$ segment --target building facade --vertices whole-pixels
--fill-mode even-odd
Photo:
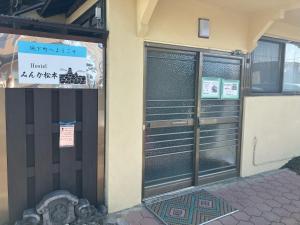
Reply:
[[[49,141],[52,131],[57,134],[59,118],[50,130],[50,124],[36,125],[32,122],[24,123],[23,130],[18,129],[23,145],[12,145],[13,141],[9,138],[8,127],[16,128],[15,120],[6,113],[11,109],[21,112],[28,108],[25,103],[29,102],[35,116],[39,115],[39,109],[34,102],[40,103],[39,108],[49,107],[48,120],[58,110],[62,120],[76,121],[75,130],[82,135],[80,144],[75,144],[74,149],[84,149],[79,155],[86,156],[74,163],[74,155],[67,155],[59,165],[49,165],[51,175],[64,174],[64,177],[53,177],[59,181],[56,189],[66,189],[87,198],[95,204],[99,203],[107,205],[110,214],[140,204],[145,198],[234,177],[245,177],[280,168],[289,160],[300,155],[300,141],[298,136],[300,125],[299,66],[300,44],[300,4],[298,0],[269,0],[265,1],[229,0],[224,1],[212,0],[113,0],[101,1],[101,16],[107,20],[95,20],[95,7],[100,2],[92,0],[61,6],[57,10],[54,0],[48,1],[49,5],[42,1],[29,10],[19,9],[15,12],[22,14],[22,19],[32,18],[52,23],[47,25],[34,23],[35,32],[28,31],[33,27],[21,29],[9,29],[5,17],[0,23],[0,41],[18,39],[19,35],[25,35],[28,40],[42,42],[61,43],[86,46],[94,64],[100,64],[102,76],[98,88],[85,87],[86,90],[51,90],[44,94],[49,101],[42,102],[38,97],[39,89],[31,86],[29,91],[22,87],[27,99],[20,101],[24,107],[19,109],[13,108],[13,101],[7,101],[10,89],[1,89],[0,102],[6,106],[1,108],[0,129],[0,174],[3,181],[0,185],[0,224],[4,224],[9,220],[13,199],[9,188],[13,183],[14,168],[24,173],[16,173],[31,191],[24,193],[26,202],[30,193],[38,198],[51,187],[44,186],[43,192],[37,193],[35,187],[41,188],[41,184],[33,180],[31,190],[25,180],[39,174],[39,170],[32,166],[25,165],[24,160],[9,160],[14,150],[24,158],[28,157],[28,141],[23,133],[34,134],[35,130],[44,126],[49,130],[40,137]],[[41,157],[37,150],[42,149],[50,158],[54,147],[42,148],[42,143],[35,141],[33,155]],[[12,71],[15,65],[3,67],[0,62],[0,72]],[[18,217],[28,204],[19,207],[13,217]],[[47,172],[41,163],[43,159],[35,158],[35,163]],[[0,46],[0,60],[5,54],[5,46]],[[52,109],[57,94],[57,106],[65,110]],[[84,181],[94,188],[91,192],[86,187]],[[66,70],[63,80],[67,79],[70,70]],[[70,178],[64,169],[72,171]],[[12,46],[9,53],[16,53]],[[15,168],[16,162],[24,163]],[[67,42],[74,39],[80,43]],[[8,35],[18,38],[7,39]],[[73,186],[67,182],[73,179]],[[71,107],[58,103],[64,102]],[[77,23],[82,28],[74,27]]]
[[[205,77],[209,72],[203,70],[206,60],[209,61],[209,54],[230,57],[235,50],[240,50],[243,63],[243,78],[239,78],[242,89],[240,115],[241,123],[239,141],[240,145],[236,160],[238,174],[244,177],[279,168],[291,158],[300,155],[299,141],[297,137],[299,106],[300,99],[297,95],[297,91],[285,91],[281,87],[282,73],[289,68],[278,67],[285,64],[282,57],[276,54],[276,46],[266,46],[257,42],[264,37],[271,37],[268,43],[278,43],[277,39],[297,42],[299,38],[299,25],[296,21],[299,15],[299,1],[228,1],[224,2],[199,0],[182,1],[178,0],[156,0],[124,1],[110,0],[107,6],[109,36],[107,50],[107,120],[106,153],[106,190],[107,204],[111,213],[140,203],[145,196],[148,181],[159,181],[153,185],[154,189],[168,173],[163,173],[168,169],[173,171],[178,167],[185,167],[176,175],[183,175],[188,171],[191,182],[183,184],[184,188],[195,183],[193,168],[186,168],[184,163],[195,164],[194,159],[184,156],[174,160],[170,152],[164,153],[168,157],[159,159],[159,155],[151,155],[149,151],[149,142],[165,141],[169,139],[144,140],[155,133],[155,129],[149,128],[148,120],[159,120],[148,116],[159,113],[150,110],[155,106],[148,105],[147,101],[157,93],[161,93],[162,101],[168,94],[167,89],[172,87],[176,90],[188,86],[195,88],[192,84],[179,79],[174,83],[170,80],[165,80],[171,69],[176,77],[176,64],[168,65],[167,61],[159,61],[158,58],[167,57],[184,57],[179,54],[193,54],[189,60],[194,67],[193,60],[198,60],[204,57],[202,68],[191,72]],[[198,18],[210,19],[210,38],[198,38]],[[262,55],[257,51],[257,55],[264,58],[259,60],[264,68],[260,69],[258,64],[251,54],[257,45],[262,48]],[[254,89],[260,85],[273,85],[277,75],[279,89]],[[194,143],[181,141],[175,143],[175,146]],[[201,151],[205,145],[200,145],[200,159],[205,156]],[[212,154],[207,158],[218,159],[218,155]],[[227,155],[224,160],[234,160],[233,156]],[[161,177],[153,175],[155,171],[162,174]],[[225,137],[232,144],[233,138]],[[161,133],[157,130],[160,135],[167,134],[167,130]],[[162,127],[169,128],[160,121]],[[181,99],[175,93],[173,97]],[[272,71],[272,63],[276,64]],[[161,169],[155,170],[155,165]],[[229,67],[222,72],[229,71]],[[153,69],[155,65],[160,68]],[[150,156],[154,161],[148,160]],[[165,178],[165,183],[170,182]],[[212,69],[212,73],[218,73]],[[171,55],[167,56],[169,50]]]

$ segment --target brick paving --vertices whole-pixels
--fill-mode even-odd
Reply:
[[[204,187],[203,188],[215,195],[221,197],[234,207],[240,211],[238,212],[215,221],[208,223],[208,225],[300,225],[300,176],[293,172],[287,169],[284,169],[258,175],[247,178],[241,178],[235,179],[222,183]],[[142,206],[124,211],[110,218],[117,218],[119,224],[134,225],[161,225],[163,224]],[[202,187],[197,187],[192,190],[196,190]],[[107,224],[113,224],[108,222]]]

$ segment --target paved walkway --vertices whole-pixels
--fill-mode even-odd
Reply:
[[[222,197],[224,199],[234,207],[240,210],[236,213],[207,224],[210,225],[300,225],[300,176],[288,169],[271,172],[247,178],[243,178],[233,179],[224,183],[203,187],[208,191],[215,195]],[[119,224],[142,225],[159,225],[163,224],[150,213],[144,207],[140,206],[117,214],[110,218],[107,224],[113,224],[109,222],[112,218],[118,218]]]

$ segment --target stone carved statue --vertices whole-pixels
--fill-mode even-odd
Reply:
[[[104,214],[99,212],[95,207],[91,205],[87,199],[79,199],[67,191],[55,191],[45,196],[35,209],[25,210],[23,214],[23,218],[21,221],[17,221],[14,225],[79,225],[102,225],[102,222]]]
[[[69,224],[75,221],[76,217],[75,216],[75,212],[74,208],[78,203],[79,201],[77,197],[73,195],[66,191],[56,191],[45,196],[39,204],[38,204],[36,208],[38,215],[42,215],[43,221],[43,225],[60,225]]]

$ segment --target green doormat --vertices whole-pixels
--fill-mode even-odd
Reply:
[[[200,190],[200,191],[192,193],[187,194],[170,199],[157,202],[149,204],[146,203],[146,207],[155,215],[166,225],[200,225],[208,223],[212,221],[233,213],[239,211],[228,204],[222,199],[215,196],[204,190]]]

